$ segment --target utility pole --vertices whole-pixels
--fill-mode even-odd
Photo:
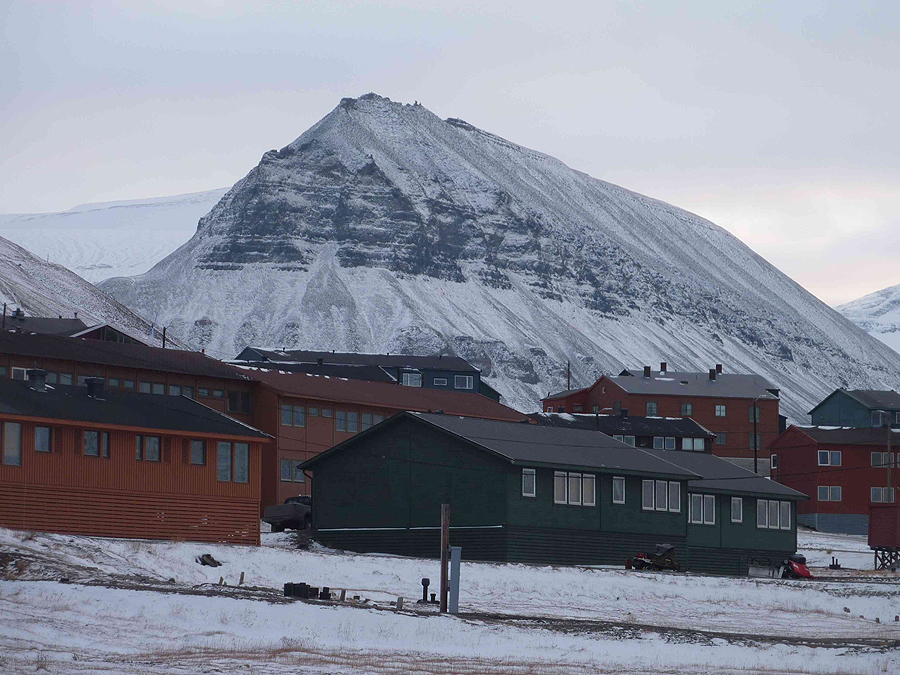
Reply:
[[[166,347],[166,337],[167,327],[163,327],[162,340],[162,348],[165,349]]]
[[[891,470],[894,459],[892,452],[892,417],[893,413],[889,412],[886,412],[887,420],[887,431],[888,435],[887,442],[887,449],[888,453],[887,462],[887,482],[889,491],[888,494],[888,503],[894,503],[893,494],[894,492],[891,480]]]
[[[448,610],[448,596],[449,586],[448,582],[449,554],[449,535],[450,505],[445,503],[441,505],[441,528],[440,545],[441,563],[440,604],[440,612],[445,614]]]
[[[567,390],[571,390],[571,366],[570,361],[567,361]]]
[[[753,424],[753,437],[754,459],[754,473],[758,474],[758,435],[757,430],[758,408],[757,406],[759,398],[758,396],[754,401],[752,410]]]

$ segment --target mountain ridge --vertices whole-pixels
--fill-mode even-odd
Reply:
[[[723,361],[731,371],[759,372],[785,391],[784,411],[799,422],[818,399],[836,386],[896,386],[900,373],[888,351],[714,223],[676,207],[577,172],[551,156],[519,146],[455,118],[442,120],[419,104],[401,104],[373,94],[346,100],[283,149],[265,152],[259,164],[233,186],[199,223],[194,237],[142,276],[104,280],[100,286],[129,306],[169,323],[194,346],[231,358],[246,344],[385,352],[451,352],[472,360],[509,402],[529,411],[548,390],[563,389],[566,362],[570,360],[577,383],[584,386],[601,373],[663,361],[681,370],[702,370]]]

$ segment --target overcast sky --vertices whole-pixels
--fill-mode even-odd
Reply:
[[[696,212],[723,226],[827,303],[836,304],[900,282],[900,134],[897,117],[900,100],[900,3],[895,1],[771,2],[530,2],[523,1],[333,2],[53,2],[0,0],[2,36],[0,43],[0,213],[60,211],[85,202],[160,196],[229,186],[255,166],[264,151],[285,146],[344,98],[373,91],[404,103],[417,100],[441,117],[459,117],[512,141],[555,156],[578,170]]]

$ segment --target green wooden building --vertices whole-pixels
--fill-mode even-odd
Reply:
[[[683,456],[725,462],[709,455],[634,448],[598,432],[420,413],[401,413],[307,461],[301,468],[313,471],[313,538],[327,546],[362,552],[380,552],[429,557],[438,556],[440,504],[451,504],[451,545],[462,546],[464,559],[561,564],[624,564],[625,560],[660,543],[673,543],[683,564],[690,568],[690,548],[702,559],[710,548],[722,549],[742,541],[752,542],[752,549],[728,550],[732,564],[724,573],[745,569],[751,552],[793,552],[796,534],[792,514],[789,530],[761,531],[749,537],[734,529],[740,524],[720,516],[705,526],[689,524],[691,483],[718,497],[710,508],[718,509],[734,486],[705,486],[703,474],[673,461]],[[750,474],[750,480],[770,481]]]
[[[851,390],[837,389],[817,405],[809,412],[813,426],[839,426],[861,428],[882,427],[882,421],[878,411],[890,412],[892,428],[900,427],[900,394],[892,390]]]

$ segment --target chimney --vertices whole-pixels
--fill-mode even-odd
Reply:
[[[660,365],[660,369],[661,373],[666,373],[667,371],[667,363],[665,362],[661,362]]]
[[[318,357],[317,360],[317,365],[322,366],[324,363],[324,358],[322,357]]]
[[[620,416],[623,418],[628,418],[628,409],[624,408],[623,408],[621,409],[620,410]]]
[[[93,398],[102,400],[104,392],[104,380],[101,378],[86,378],[85,381],[87,388],[87,396]]]
[[[651,377],[651,366],[644,366],[644,377],[647,378]]]
[[[716,364],[716,368],[715,366],[716,371],[718,374],[722,374],[723,370],[723,365],[721,364]]]
[[[21,307],[20,307],[15,310],[14,314],[14,318],[19,319],[17,320],[23,321],[25,320],[25,316],[24,312]]]
[[[46,377],[47,371],[40,369],[34,368],[26,371],[29,387],[39,392],[44,392],[46,389]]]
[[[717,371],[713,368],[714,369],[709,369],[709,380],[714,381],[716,380]]]

